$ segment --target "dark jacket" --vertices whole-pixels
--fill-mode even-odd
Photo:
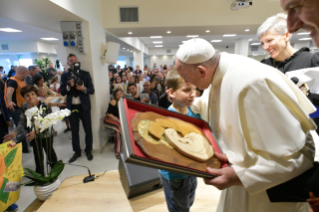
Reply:
[[[90,98],[89,95],[94,93],[95,92],[91,77],[89,72],[81,70],[79,72],[79,76],[82,81],[83,81],[84,85],[86,88],[86,93],[82,92],[79,92],[80,101],[84,111],[90,110],[91,108]],[[63,96],[67,95],[66,102],[66,107],[71,110],[72,100],[72,95],[71,88],[68,92],[67,87],[67,83],[71,78],[72,74],[70,70],[66,73],[62,74],[61,78],[61,82],[60,91]]]
[[[285,73],[289,71],[291,71],[301,69],[314,67],[318,67],[319,65],[319,53],[313,53],[315,54],[310,53],[310,52],[309,48],[304,47],[299,50],[289,58],[281,62],[277,62],[272,58],[263,59],[261,62],[262,63],[269,65],[276,68],[282,72]]]
[[[9,113],[7,108],[6,105],[4,98],[4,95],[2,91],[0,89],[0,105],[1,113],[2,113],[4,118],[6,122],[10,121]]]

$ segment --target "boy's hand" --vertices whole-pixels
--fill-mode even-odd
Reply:
[[[13,147],[12,148],[16,146],[16,144],[13,140],[12,142],[8,142],[7,146],[9,147]]]
[[[34,139],[35,135],[34,131],[31,132],[27,134],[26,135],[27,138],[25,139],[28,141],[30,141]]]
[[[3,143],[13,140],[16,136],[18,134],[16,132],[12,132],[8,134],[3,137],[4,141],[3,139]]]
[[[9,121],[7,122],[6,123],[8,128],[10,128],[11,124],[11,122]]]

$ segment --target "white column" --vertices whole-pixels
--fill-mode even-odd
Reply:
[[[126,63],[127,67],[130,67],[131,66],[130,57],[126,57]]]
[[[309,49],[310,45],[310,41],[306,41],[304,42],[299,42],[294,44],[294,48],[298,50],[302,48],[303,47],[308,47]]]
[[[240,55],[248,57],[246,56],[248,56],[249,48],[249,43],[248,39],[237,39],[235,43],[235,48],[234,53]]]
[[[132,55],[134,55],[134,66],[136,66],[132,68],[134,68],[135,71],[135,67],[138,65],[139,65],[140,69],[143,70],[144,66],[144,56],[142,51],[138,52],[136,52]]]

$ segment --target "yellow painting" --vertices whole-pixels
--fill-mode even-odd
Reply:
[[[8,147],[6,143],[0,145],[0,210],[1,212],[5,210],[19,199],[20,193],[20,185],[22,177],[22,147],[21,143],[17,144],[14,148]]]

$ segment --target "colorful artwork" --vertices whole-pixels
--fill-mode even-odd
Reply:
[[[7,208],[18,200],[20,195],[20,184],[22,177],[23,172],[22,171],[22,147],[21,143],[16,145],[17,146],[13,148],[7,147],[7,143],[0,145],[0,211]]]

